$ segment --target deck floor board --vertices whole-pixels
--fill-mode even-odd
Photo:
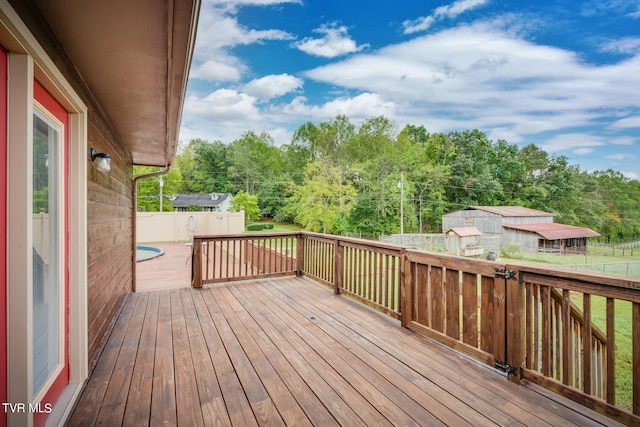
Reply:
[[[398,322],[342,296],[335,296],[332,290],[307,278],[286,277],[212,286],[199,290],[187,288],[130,294],[67,426],[118,425],[176,425],[180,426],[215,425],[247,426],[252,425],[338,425],[348,426],[417,425],[502,425],[575,425],[586,426],[617,425],[614,421],[555,396],[509,382],[505,375],[401,327]]]

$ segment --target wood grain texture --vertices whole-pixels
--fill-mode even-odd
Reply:
[[[68,425],[92,426],[103,420],[103,425],[235,425],[341,425],[350,426],[385,425],[617,425],[613,421],[552,394],[548,395],[536,388],[511,383],[501,374],[400,326],[399,322],[344,297],[335,295],[332,289],[305,278],[286,277],[234,284],[222,284],[201,289],[162,290],[130,295]]]

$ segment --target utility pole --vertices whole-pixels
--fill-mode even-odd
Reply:
[[[159,178],[160,200],[160,212],[163,212],[163,187],[164,183],[163,178],[161,175]]]

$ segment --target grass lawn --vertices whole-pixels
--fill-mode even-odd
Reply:
[[[302,228],[298,226],[293,224],[283,223],[279,223],[271,221],[260,221],[257,223],[270,223],[274,225],[273,229],[264,230],[256,231],[246,231],[246,233],[251,234],[257,233],[258,234],[263,233],[286,232],[297,232],[302,230]]]
[[[625,301],[615,301],[615,327],[616,353],[615,357],[616,381],[616,405],[630,410],[632,406],[633,389],[632,376],[632,303]],[[603,331],[606,332],[606,298],[602,297],[591,297],[592,317],[593,322]],[[580,307],[582,307],[582,294],[572,292],[572,300]]]

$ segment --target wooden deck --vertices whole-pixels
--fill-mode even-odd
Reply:
[[[72,426],[163,425],[195,426],[212,425],[343,425],[348,426],[417,425],[486,426],[490,425],[577,426],[619,425],[614,421],[533,385],[521,386],[508,381],[505,375],[471,360],[399,326],[397,321],[369,309],[307,278],[288,277],[214,286],[200,290],[189,288],[129,294],[108,342],[68,424]]]
[[[191,286],[191,246],[183,242],[161,242],[157,243],[149,243],[150,246],[157,247],[164,250],[164,254],[160,257],[136,263],[136,292],[142,292],[156,290],[183,288],[187,288]]]

